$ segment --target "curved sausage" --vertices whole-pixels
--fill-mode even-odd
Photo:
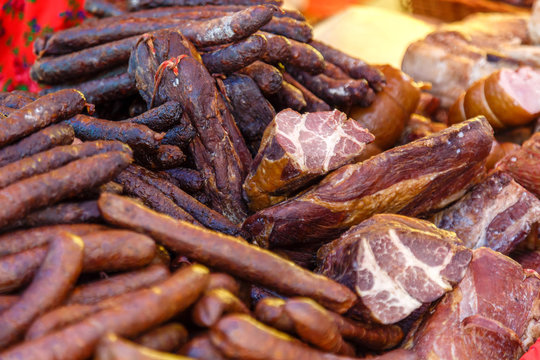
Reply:
[[[21,296],[18,302],[0,314],[0,347],[4,347],[18,340],[33,320],[42,313],[62,302],[76,281],[81,271],[84,245],[80,237],[67,233],[59,235],[51,244],[43,262],[33,281]]]
[[[22,343],[8,350],[1,354],[4,360],[27,359],[38,358],[44,360],[76,360],[85,359],[91,356],[100,338],[108,332],[113,332],[125,337],[135,336],[169,319],[192,304],[206,288],[208,281],[208,269],[199,265],[192,265],[181,269],[163,282],[149,289],[140,290],[134,293],[120,305],[103,310],[88,317],[80,322],[40,338]],[[59,348],[58,344],[62,344]]]
[[[148,348],[159,351],[168,352],[173,352],[177,350],[182,346],[188,342],[188,333],[185,327],[178,323],[169,323],[171,324],[164,325],[151,330],[143,334],[134,340],[134,342]]]
[[[144,125],[119,122],[95,118],[84,115],[78,115],[65,122],[73,127],[76,136],[82,140],[117,140],[127,144],[134,150],[149,151],[157,151],[162,135],[153,131]]]
[[[237,71],[252,63],[257,60],[266,49],[266,40],[263,35],[255,34],[246,39],[232,44],[216,51],[205,53],[201,55],[204,64],[210,73],[227,74]]]
[[[231,313],[240,313],[249,314],[249,309],[239,299],[227,290],[222,288],[218,288],[206,292],[206,293],[194,306],[192,313],[192,317],[195,324],[201,327],[212,327],[223,315]]]
[[[82,304],[87,305],[97,303],[105,299],[109,298],[147,287],[164,280],[169,276],[169,272],[166,266],[159,264],[155,264],[144,268],[111,276],[105,279],[96,281],[78,286],[70,294],[65,301],[65,304]]]
[[[131,162],[131,154],[121,151],[115,151],[96,155],[87,158],[76,160],[66,165],[46,173],[38,175],[19,181],[0,190],[0,202],[4,204],[0,209],[0,226],[4,226],[15,220],[20,219],[33,210],[43,207],[76,195],[84,191],[100,185],[110,180]]]
[[[13,112],[5,119],[0,124],[0,146],[4,146],[51,124],[71,117],[83,111],[86,104],[86,100],[82,93],[73,89],[65,89],[44,96]]]
[[[93,142],[89,142],[73,145],[59,146],[43,152],[22,159],[0,168],[0,189],[23,179],[51,171],[67,164],[72,161],[112,151],[122,151],[129,154],[130,150],[128,146],[118,141],[97,141]]]
[[[180,104],[175,101],[168,101],[168,102],[147,111],[138,116],[130,118],[123,121],[127,122],[139,124],[147,126],[152,130],[158,132],[167,130],[179,123],[182,116],[183,111]]]
[[[63,124],[56,124],[47,127],[28,136],[13,144],[0,149],[0,166],[4,166],[18,160],[52,148],[56,146],[71,144],[75,135],[73,130],[70,126]]]
[[[257,246],[251,245],[242,239],[229,236],[166,217],[146,208],[127,198],[111,194],[103,194],[98,203],[103,215],[108,222],[118,225],[152,233],[153,238],[172,250],[182,253],[195,261],[199,261],[243,279],[274,289],[285,295],[294,295],[310,297],[327,307],[341,313],[349,309],[356,300],[356,296],[347,288],[323,276],[317,275],[297,266],[293,263]]]

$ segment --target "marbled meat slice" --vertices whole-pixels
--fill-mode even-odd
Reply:
[[[337,110],[301,114],[291,109],[286,109],[277,114],[264,133],[260,148],[244,185],[244,190],[249,200],[250,208],[255,211],[269,206],[284,200],[296,191],[309,184],[312,180],[348,163],[353,162],[355,158],[359,156],[369,143],[374,140],[374,136],[366,129],[345,114]]]
[[[353,289],[359,296],[361,300],[350,313],[385,324],[393,324],[405,318],[424,304],[434,301],[453,289],[452,286],[460,281],[464,275],[472,256],[470,250],[463,246],[455,233],[439,229],[427,221],[391,214],[379,214],[352,228],[335,241],[324,246],[319,251],[320,266],[319,272]]]
[[[356,225],[377,213],[398,213],[408,216],[417,216],[441,209],[458,199],[485,175],[485,164],[493,143],[493,130],[485,118],[479,117],[456,125],[432,135],[384,152],[361,162],[343,166],[329,174],[317,185],[295,197],[257,212],[245,221],[243,227],[257,244],[266,247],[288,247],[303,244],[322,244],[336,238],[352,226]]]

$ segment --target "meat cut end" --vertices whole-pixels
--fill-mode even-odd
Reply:
[[[343,113],[337,110],[301,114],[291,109],[286,109],[277,114],[265,131],[258,154],[255,158],[250,172],[243,186],[250,205],[251,210],[256,211],[270,206],[286,199],[309,184],[317,178],[337,168],[353,161],[362,154],[368,144],[374,140],[374,136],[357,122],[349,118]]]
[[[518,359],[522,354],[540,335],[540,326],[538,310],[538,304],[540,300],[540,279],[537,273],[522,269],[518,263],[499,253],[487,248],[480,248],[473,251],[473,258],[464,277],[457,287],[442,299],[424,321],[410,332],[404,347],[413,349],[420,358],[453,359]]]
[[[540,71],[538,71],[528,67],[524,67],[516,70],[506,69],[501,69],[499,83],[509,96],[514,99],[517,105],[530,114],[535,117],[540,115],[540,101],[537,100],[540,98]]]
[[[432,219],[436,226],[442,229],[454,231],[467,247],[474,248],[486,246],[502,253],[507,254],[518,244],[525,239],[536,222],[540,221],[540,201],[534,195],[518,184],[506,173],[496,172],[481,183],[475,186],[471,191],[450,207],[436,214]]]
[[[540,197],[540,132],[536,132],[530,139],[523,143],[520,149],[507,155],[497,163],[496,168],[509,173],[518,183],[533,193],[538,197]]]
[[[362,152],[366,144],[373,141],[374,137],[363,127],[338,110],[301,114],[289,109],[278,113],[275,118],[276,130],[276,140],[287,154],[297,165],[300,171],[318,174],[326,173],[348,163]]]
[[[427,221],[397,215],[379,214],[352,228],[335,241],[322,247],[319,251],[320,264],[319,272],[351,288],[359,295],[362,303],[350,312],[368,314],[371,319],[383,324],[393,324],[405,318],[426,303],[434,301],[452,289],[453,285],[459,282],[464,275],[471,258],[471,251],[462,246],[455,233],[439,229]]]

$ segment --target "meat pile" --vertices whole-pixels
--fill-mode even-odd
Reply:
[[[22,92],[0,93],[0,199],[4,199],[0,215],[0,359],[226,359],[267,360],[305,359],[326,360],[373,359],[518,359],[540,336],[540,186],[540,123],[535,127],[536,106],[521,90],[536,91],[534,70],[524,68],[481,80],[454,109],[466,111],[451,114],[449,123],[442,122],[438,99],[425,93],[410,77],[388,66],[372,67],[311,38],[311,29],[299,13],[282,10],[276,0],[163,0],[111,1],[87,1],[86,9],[102,18],[37,40],[34,46],[41,56],[33,68],[33,76],[55,86],[39,95]],[[489,84],[506,97],[504,110],[487,95]]]
[[[451,106],[462,92],[469,88],[476,81],[502,68],[515,69],[524,65],[540,67],[540,50],[538,46],[540,38],[536,29],[539,23],[537,15],[532,17],[527,14],[480,13],[469,16],[462,21],[442,25],[435,31],[429,34],[423,39],[410,44],[402,61],[402,70],[418,81],[424,81],[432,83],[433,87],[431,91],[435,96],[440,97],[445,108]]]

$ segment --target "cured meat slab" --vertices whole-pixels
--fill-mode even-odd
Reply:
[[[532,194],[515,182],[509,174],[497,172],[492,175],[484,181],[474,187],[471,191],[450,207],[435,215],[433,219],[435,225],[442,229],[455,231],[459,238],[470,248],[476,248],[484,246],[491,248],[504,254],[508,254],[515,246],[525,239],[536,222],[540,221],[540,201]]]
[[[434,301],[452,289],[452,286],[460,281],[464,275],[472,256],[471,251],[464,247],[455,233],[439,229],[427,221],[391,214],[379,214],[352,228],[335,241],[322,247],[319,252],[322,261],[319,272],[353,289],[359,296],[361,300],[351,312],[383,324],[393,324],[405,318],[426,303]]]
[[[538,303],[540,299],[540,279],[537,273],[529,270],[524,271],[519,264],[507,257],[488,248],[479,248],[474,251],[472,260],[463,280],[451,293],[447,294],[416,330],[411,332],[405,346],[414,350],[420,358],[445,359],[518,359],[522,354],[540,335],[540,324],[538,318]]]
[[[284,200],[289,196],[313,180],[339,167],[351,162],[362,153],[368,143],[372,142],[375,137],[359,124],[338,110],[300,114],[293,110],[287,109],[279,112],[266,129],[261,142],[261,146],[248,176],[244,184],[244,190],[250,202],[251,210],[258,210]]]
[[[410,216],[415,216],[444,207],[462,196],[485,173],[485,162],[493,143],[493,130],[485,118],[479,117],[451,127],[433,135],[387,151],[359,163],[343,166],[326,177],[320,183],[301,195],[258,212],[245,221],[243,227],[252,237],[255,242],[264,247],[293,246],[310,243],[324,243],[336,238],[350,227],[359,223],[377,213],[398,213]]]

